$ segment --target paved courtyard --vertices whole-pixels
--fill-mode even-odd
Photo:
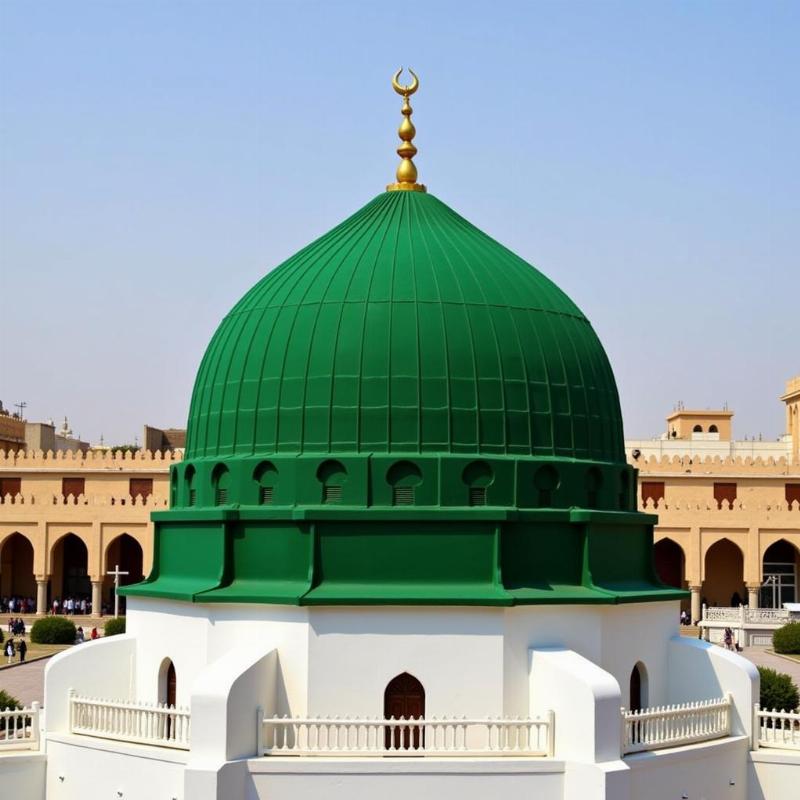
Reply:
[[[745,649],[742,654],[758,666],[768,667],[790,675],[795,683],[800,688],[800,662],[766,652],[763,648],[750,647]]]
[[[0,688],[17,698],[23,705],[28,706],[34,701],[44,702],[44,673],[48,658],[33,662],[3,670],[0,674]]]

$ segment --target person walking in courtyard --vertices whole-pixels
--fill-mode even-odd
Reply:
[[[19,659],[20,663],[25,661],[27,650],[27,645],[24,639],[21,639],[18,646]]]
[[[14,643],[13,639],[9,639],[6,643],[5,648],[5,653],[7,657],[7,663],[11,664],[13,660],[15,654],[15,650]]]
[[[733,633],[731,627],[726,627],[724,633],[724,644],[726,649],[731,650],[733,649]]]

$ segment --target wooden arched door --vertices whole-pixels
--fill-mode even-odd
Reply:
[[[425,715],[425,691],[420,681],[408,673],[402,673],[391,680],[387,686],[384,695],[384,719],[422,719]],[[424,733],[418,728],[413,728],[413,733],[407,729],[386,727],[385,745],[388,749],[393,744],[395,749],[417,749],[424,746]]]

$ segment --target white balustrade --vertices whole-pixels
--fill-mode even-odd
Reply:
[[[162,704],[150,704],[79,697],[70,689],[70,732],[94,737],[182,749],[190,749],[190,709]]]
[[[746,623],[763,624],[784,624],[790,621],[790,613],[787,609],[769,608],[750,608],[745,606],[735,607],[711,607],[705,606],[703,614],[703,620],[711,622],[725,622],[735,625]]]
[[[647,708],[637,711],[622,709],[622,754],[660,749],[725,737],[731,734],[731,695],[722,698],[681,704]]]
[[[761,747],[800,750],[800,709],[793,711],[762,710],[759,704],[755,704],[754,711],[753,736],[753,750]]]
[[[355,756],[359,757],[402,756],[410,757],[429,756],[481,756],[485,757],[524,756],[551,756],[553,751],[554,717],[552,710],[542,718],[487,718],[483,719],[451,718],[386,719],[374,718],[302,718],[278,717],[264,718],[259,708],[257,723],[262,736],[260,750],[264,755],[310,756]]]
[[[7,709],[0,712],[0,751],[14,749],[31,749],[38,750],[40,741],[40,707],[38,702],[33,702],[30,708],[16,709]]]
[[[767,608],[747,608],[745,611],[745,622],[770,624],[774,623],[783,624],[790,622],[790,613],[787,609]]]

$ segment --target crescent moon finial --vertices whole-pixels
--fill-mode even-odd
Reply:
[[[403,70],[402,66],[395,74],[392,79],[392,84],[395,91],[402,96],[407,97],[415,93],[419,87],[419,80],[416,74],[409,68],[408,70],[412,77],[412,81],[411,84],[404,86],[399,83],[398,80]]]
[[[418,151],[412,141],[416,133],[414,125],[411,121],[412,109],[409,102],[409,97],[416,92],[419,87],[419,78],[409,67],[408,71],[412,77],[412,82],[408,85],[404,86],[398,82],[404,68],[400,67],[392,78],[393,90],[403,97],[403,104],[401,112],[405,116],[397,132],[402,142],[396,151],[401,158],[401,162],[396,171],[396,182],[387,186],[387,191],[413,191],[426,192],[426,186],[417,183],[417,169],[412,160]]]

